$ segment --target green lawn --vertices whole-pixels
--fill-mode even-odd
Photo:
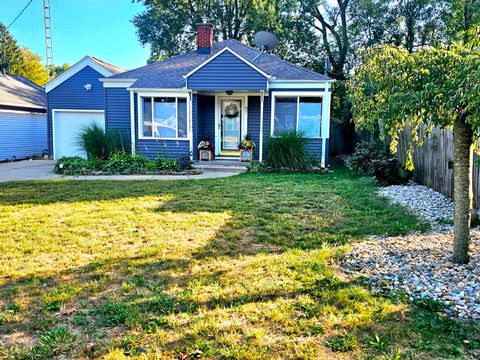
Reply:
[[[327,175],[283,174],[247,174],[219,180],[162,182],[59,181],[0,184],[0,358],[101,358],[258,359],[386,358],[473,358],[479,355],[478,329],[439,316],[434,312],[409,306],[400,296],[384,297],[370,293],[365,287],[343,275],[336,263],[352,241],[359,241],[371,234],[401,234],[426,228],[415,217],[377,197],[372,180],[354,176],[344,169]]]

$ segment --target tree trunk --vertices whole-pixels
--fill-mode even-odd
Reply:
[[[454,123],[454,221],[454,236],[453,259],[454,263],[463,264],[468,263],[469,259],[468,253],[470,241],[470,228],[472,205],[473,195],[472,178],[473,156],[473,149],[472,145],[473,139],[473,132],[471,126],[466,123],[466,114],[460,114],[456,119]]]

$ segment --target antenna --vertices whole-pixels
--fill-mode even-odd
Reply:
[[[53,54],[52,33],[51,10],[50,4],[50,0],[43,0],[44,23],[45,41],[46,54],[45,63],[48,78],[50,79],[50,67],[53,67],[54,63]]]
[[[261,51],[253,60],[254,61],[258,59],[264,52],[273,50],[278,44],[278,39],[273,33],[265,31],[260,31],[255,34],[254,40],[255,44]]]

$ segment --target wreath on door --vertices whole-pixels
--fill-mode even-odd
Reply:
[[[230,103],[230,104],[226,106],[224,110],[225,114],[225,116],[231,118],[238,117],[239,113],[239,109],[238,106],[234,103]]]

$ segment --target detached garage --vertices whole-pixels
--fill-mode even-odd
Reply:
[[[87,56],[45,86],[45,90],[47,94],[49,155],[56,160],[64,156],[87,156],[78,145],[78,139],[82,129],[95,122],[105,128],[105,89],[99,79],[121,73],[125,70],[90,56]]]
[[[46,100],[43,88],[22,77],[4,73],[0,73],[0,161],[6,161],[30,158],[44,155],[48,149],[47,138],[47,129]]]

